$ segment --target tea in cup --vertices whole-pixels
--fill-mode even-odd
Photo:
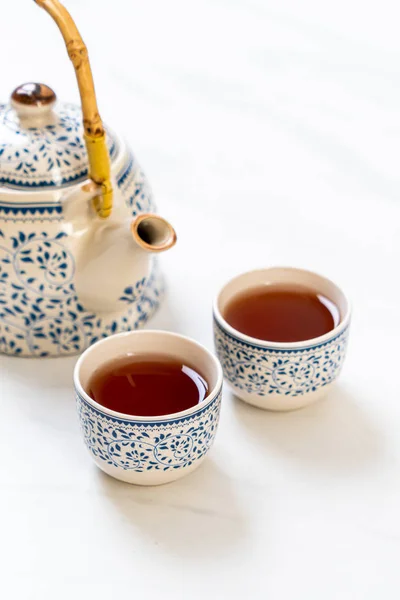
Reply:
[[[199,466],[207,454],[214,440],[219,419],[222,388],[222,369],[217,359],[200,344],[184,336],[168,332],[146,330],[118,334],[97,342],[83,353],[75,366],[74,381],[78,412],[85,443],[96,465],[111,476],[126,482],[142,485],[156,485],[173,481],[191,472]]]
[[[345,357],[350,321],[350,306],[344,294],[333,282],[310,271],[284,267],[276,267],[245,273],[229,281],[222,289],[214,303],[214,336],[216,349],[228,385],[235,394],[244,401],[259,407],[272,410],[290,410],[302,407],[319,399],[327,393],[338,376]]]

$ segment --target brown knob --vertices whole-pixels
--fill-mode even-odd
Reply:
[[[35,107],[33,106],[43,107],[52,105],[56,100],[56,94],[51,88],[44,84],[38,83],[25,83],[15,89],[10,97],[14,103],[28,107]]]

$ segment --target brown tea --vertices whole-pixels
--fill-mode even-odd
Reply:
[[[142,354],[121,357],[107,363],[95,370],[90,379],[87,388],[87,392],[96,402],[109,409],[126,414],[140,416],[160,416],[185,410],[199,404],[208,394],[208,384],[201,374],[194,368],[177,359],[168,357],[162,355]]]
[[[276,342],[295,342],[307,340],[323,335],[335,328],[340,320],[339,309],[331,300],[314,290],[301,286],[278,284],[271,284],[250,289],[238,294],[227,305],[224,312],[224,317],[231,326],[242,333],[261,340]]]

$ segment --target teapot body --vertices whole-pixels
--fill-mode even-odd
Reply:
[[[66,200],[74,193],[79,197],[86,175],[84,171],[69,174],[70,181],[53,187],[50,168],[47,188],[42,171],[40,185],[35,180],[34,165],[40,161],[48,161],[43,143],[35,144],[32,137],[22,141],[18,157],[7,155],[7,146],[0,141],[0,195],[0,352],[16,356],[59,356],[79,353],[100,338],[118,332],[131,330],[142,326],[158,307],[162,293],[162,280],[154,257],[150,255],[134,279],[118,291],[119,302],[115,312],[98,312],[86,309],[76,290],[76,236]],[[132,153],[123,141],[111,136],[109,149],[112,159],[112,179],[117,194],[128,214],[132,216],[155,211],[151,190],[141,169]],[[56,142],[56,155],[61,161],[65,155],[71,163],[67,150],[79,141],[69,119],[67,128]],[[107,286],[107,272],[104,271],[104,286]],[[77,130],[82,125],[77,114]]]
[[[113,333],[131,330],[143,325],[159,304],[162,286],[153,255],[172,247],[176,240],[175,232],[168,222],[155,214],[151,192],[144,175],[127,145],[102,123],[87,49],[71,16],[59,0],[34,0],[50,15],[62,34],[78,83],[81,106],[58,102],[54,90],[42,83],[26,83],[13,90],[8,104],[0,104],[0,352],[18,356],[55,356],[79,353],[100,338]]]

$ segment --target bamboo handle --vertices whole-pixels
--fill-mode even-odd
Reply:
[[[84,137],[88,155],[90,177],[101,189],[101,194],[95,198],[95,206],[98,213],[102,218],[108,217],[111,213],[113,201],[113,193],[110,178],[110,160],[106,143],[106,137],[102,121],[98,109],[93,79],[87,49],[71,16],[64,6],[57,0],[34,0],[38,5],[48,12],[56,23],[63,36],[69,56],[74,66],[80,94],[83,115]]]

